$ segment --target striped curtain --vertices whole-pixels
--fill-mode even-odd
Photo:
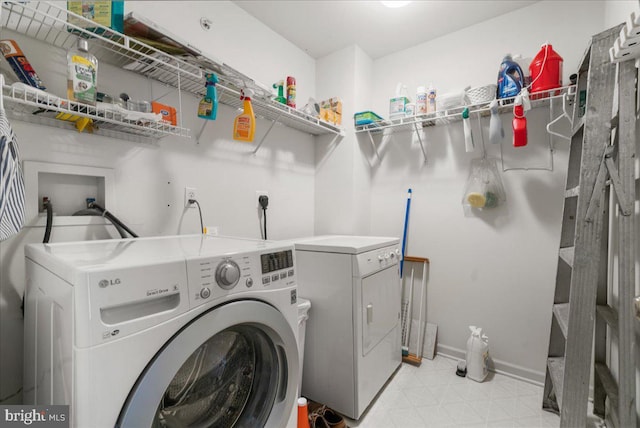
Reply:
[[[9,123],[4,110],[0,109],[0,242],[19,232],[24,223],[24,211],[25,199],[24,178],[21,166],[20,161],[17,139]]]

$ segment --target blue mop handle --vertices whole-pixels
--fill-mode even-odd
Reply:
[[[403,268],[405,252],[408,224],[410,207],[411,203],[412,190],[410,187],[408,190],[408,197],[406,205],[406,209],[404,227],[403,233],[402,250],[402,258],[400,262],[400,276],[402,279],[403,272]]]

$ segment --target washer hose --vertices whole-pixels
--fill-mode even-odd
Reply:
[[[52,220],[53,212],[51,200],[47,201],[45,205],[46,211],[46,221],[45,232],[43,240],[43,243],[47,243],[49,242],[52,229]]]
[[[78,211],[72,214],[74,216],[97,216],[101,217],[104,215],[100,211],[94,208],[92,209],[86,209]],[[128,236],[125,230],[117,224],[112,222],[112,224],[114,227],[118,232],[121,238],[127,238]]]
[[[119,226],[134,238],[138,238],[138,235],[136,234],[117,218],[108,211],[93,201],[88,204],[88,208],[93,208],[99,211],[101,215],[108,219],[115,225]]]

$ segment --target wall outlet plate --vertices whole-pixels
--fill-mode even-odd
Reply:
[[[196,199],[197,201],[197,189],[192,187],[185,187],[184,202],[184,203],[185,208],[196,208],[196,204],[190,204],[189,201],[191,199]]]

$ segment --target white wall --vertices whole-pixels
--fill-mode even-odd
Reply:
[[[196,187],[205,225],[218,227],[221,234],[260,239],[256,189],[269,191],[268,228],[270,240],[312,235],[314,231],[315,144],[313,136],[281,126],[275,126],[256,156],[251,153],[271,122],[258,119],[254,144],[233,142],[231,136],[236,109],[220,105],[217,121],[208,123],[199,145],[194,139],[203,122],[196,117],[197,99],[183,92],[183,126],[191,129],[193,138],[166,137],[155,144],[136,143],[41,126],[11,120],[18,136],[23,160],[104,167],[114,169],[116,200],[108,209],[141,236],[199,233],[198,209],[183,209],[184,186]],[[139,12],[260,82],[270,84],[289,75],[297,77],[299,101],[315,94],[315,62],[306,54],[230,2],[128,2],[126,6]],[[22,368],[22,322],[20,302],[24,287],[23,243],[42,241],[42,227],[26,229],[14,239],[0,243],[0,400],[20,389]],[[16,39],[51,92],[63,96],[66,92],[66,53],[2,30],[4,35]],[[99,90],[109,93],[127,92],[133,98],[150,99],[167,91],[166,87],[101,63],[99,67]],[[104,226],[82,227],[53,227],[52,242],[107,237],[109,233]],[[199,25],[200,16],[208,16],[214,23],[213,29],[206,33]],[[172,93],[161,101],[178,106],[177,93]],[[8,65],[3,59],[0,63],[1,72],[9,77]],[[10,402],[21,402],[19,393]]]
[[[604,24],[605,28],[609,28],[626,21],[632,11],[639,11],[639,4],[638,0],[608,0],[604,2]]]
[[[316,184],[315,203],[316,215],[315,234],[357,234],[366,235],[370,234],[369,215],[369,170],[360,153],[360,148],[354,132],[352,117],[357,110],[353,107],[370,105],[370,94],[369,89],[371,81],[372,61],[358,46],[352,45],[317,60],[317,78],[318,99],[325,99],[339,95],[343,102],[342,126],[346,136],[334,144],[330,138],[325,138],[316,145]]]
[[[461,123],[451,125],[425,129],[424,133],[429,159],[425,166],[415,134],[397,134],[379,148],[384,154],[381,164],[372,169],[371,208],[371,228],[373,234],[401,236],[407,188],[414,189],[406,254],[431,258],[428,292],[428,320],[439,325],[438,340],[440,350],[458,357],[463,356],[470,325],[482,326],[490,339],[490,351],[497,368],[536,380],[543,380],[553,299],[568,145],[557,142],[553,171],[513,170],[501,174],[507,194],[506,206],[470,218],[463,212],[461,201],[471,159],[479,157],[479,153],[467,154],[464,150]],[[499,65],[505,52],[533,57],[547,39],[564,59],[565,82],[576,68],[591,35],[603,30],[603,4],[599,2],[541,2],[454,33],[374,61],[373,107],[376,112],[388,116],[388,99],[398,82],[406,83],[411,95],[418,85],[433,83],[440,93],[495,82]],[[520,151],[509,149],[510,132],[503,147],[510,166],[548,166],[549,152],[542,150],[548,142],[544,126],[549,121],[548,110],[538,109],[528,114],[530,149]],[[505,114],[502,121],[509,132],[512,115]],[[500,157],[498,147],[488,147],[489,156]],[[479,138],[478,120],[472,117],[476,142]],[[488,140],[488,123],[483,121],[484,137]]]

